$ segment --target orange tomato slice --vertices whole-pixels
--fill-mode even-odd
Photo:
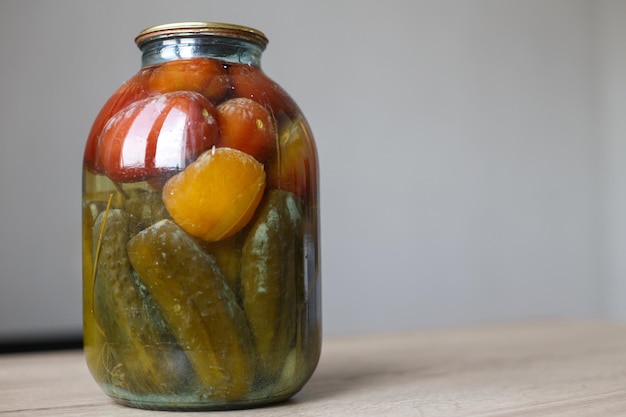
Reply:
[[[173,176],[165,183],[162,194],[163,201],[173,220],[184,230],[191,235],[206,241],[217,241],[233,235],[242,229],[251,219],[262,197],[265,186],[266,175],[262,164],[251,156],[237,149],[225,148],[214,148],[203,153],[183,171]]]

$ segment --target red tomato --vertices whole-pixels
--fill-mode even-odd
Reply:
[[[85,149],[84,158],[84,164],[87,169],[91,171],[100,172],[100,168],[96,166],[96,157],[98,146],[98,141],[103,128],[109,120],[118,112],[134,102],[147,98],[150,94],[147,87],[147,83],[150,74],[150,70],[142,70],[122,85],[109,99],[102,108],[96,118],[89,133]]]
[[[155,68],[149,80],[149,88],[153,91],[159,93],[164,93],[178,91],[192,91],[200,93],[215,103],[225,95],[229,87],[228,77],[227,72],[223,64],[215,60],[204,58],[192,58],[194,59],[177,60],[169,61]]]
[[[301,113],[297,105],[285,91],[276,83],[264,74],[259,68],[247,65],[239,64],[233,64],[228,70],[235,97],[242,97],[249,98],[263,105],[271,110],[275,117],[279,117],[283,113],[291,117]]]
[[[252,156],[259,161],[263,162],[274,153],[277,146],[277,141],[275,124],[272,116],[264,106],[248,98],[234,98],[221,103],[216,107],[218,123],[220,127],[221,134],[217,141],[215,146],[233,148],[244,152]]]
[[[111,180],[122,182],[134,182],[147,179],[152,180],[161,175],[173,174],[183,169],[203,151],[213,146],[219,132],[214,108],[208,99],[198,93],[188,92],[175,92],[155,96],[136,102],[116,114],[104,127],[99,144],[97,163]]]

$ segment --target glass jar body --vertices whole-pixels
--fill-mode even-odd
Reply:
[[[89,370],[102,389],[118,402],[135,407],[155,409],[226,409],[252,407],[287,399],[300,390],[316,368],[321,346],[318,180],[317,156],[311,132],[297,104],[275,83],[264,74],[246,42],[210,38],[210,42],[189,38],[183,43],[195,45],[189,53],[176,39],[156,42],[143,52],[150,62],[111,96],[95,120],[85,150],[83,174],[83,267],[84,349]]]

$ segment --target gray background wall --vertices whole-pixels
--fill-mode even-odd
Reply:
[[[1,0],[0,5],[0,340],[78,333],[81,325],[80,228],[80,171],[84,141],[94,117],[108,96],[138,69],[140,56],[132,40],[139,30],[155,24],[188,20],[224,21],[258,27],[271,39],[263,60],[264,70],[286,88],[301,106],[314,129],[321,159],[324,329],[329,334],[382,331],[539,317],[589,317],[626,318],[626,183],[626,53],[626,1],[561,0],[495,1],[390,0],[385,2],[337,1],[165,1]]]

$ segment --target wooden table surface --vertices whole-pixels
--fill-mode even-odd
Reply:
[[[560,416],[626,416],[626,325],[600,321],[537,321],[402,333],[326,338],[319,368],[304,389],[291,400],[280,405],[250,410],[226,412],[184,413],[144,411],[121,406],[108,399],[91,378],[80,351],[70,351],[0,355],[0,416],[161,416],[207,414],[222,414],[229,417],[252,416],[374,416],[378,417],[411,416],[497,417]]]

